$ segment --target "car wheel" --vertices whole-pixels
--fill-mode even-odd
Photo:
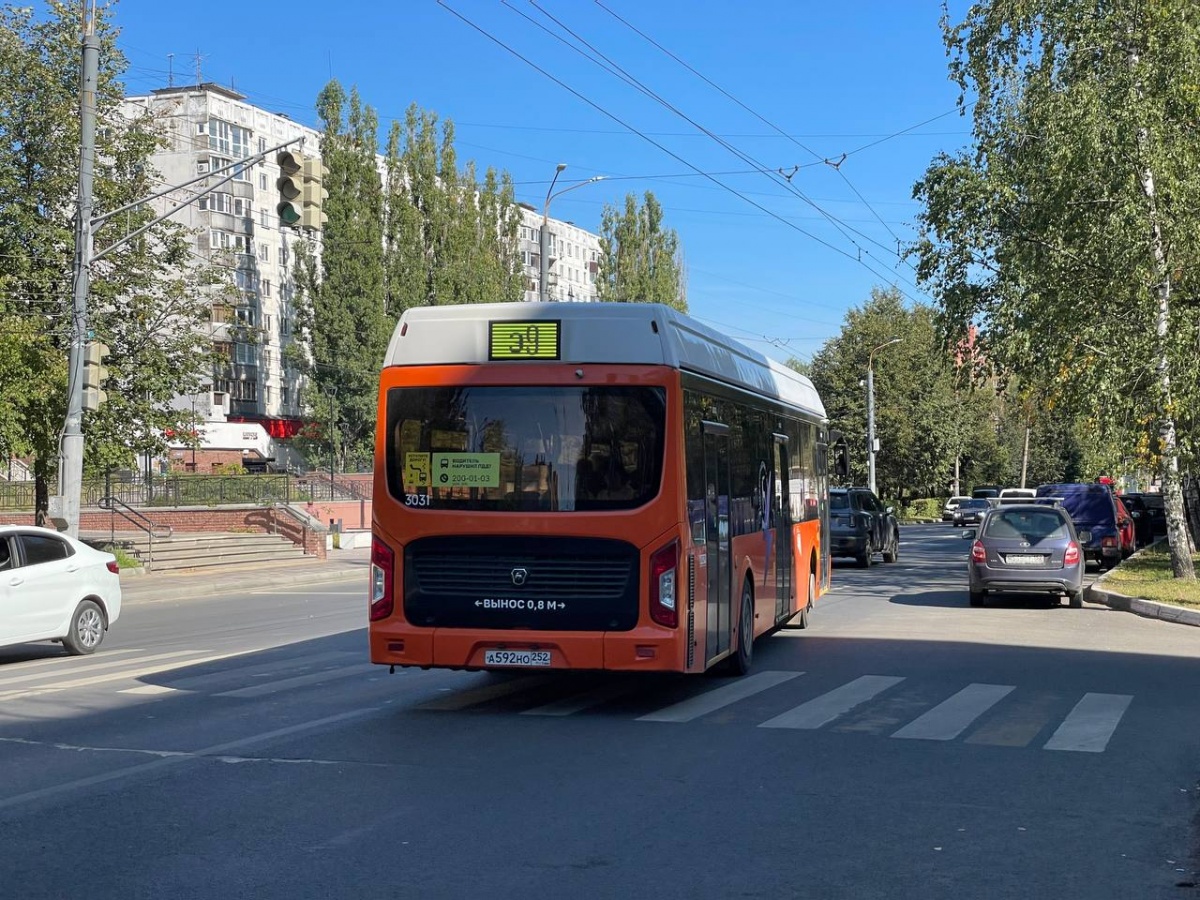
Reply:
[[[69,632],[63,639],[63,644],[71,655],[85,655],[93,653],[102,642],[105,630],[103,615],[98,605],[90,600],[84,600],[77,607],[72,617]]]
[[[738,648],[730,660],[730,668],[733,674],[740,676],[744,675],[750,670],[753,652],[753,596],[749,582],[744,582],[741,603],[741,616],[738,640]]]
[[[856,563],[859,568],[867,568],[871,566],[873,559],[873,552],[869,545],[856,557]]]
[[[969,603],[971,607],[982,607],[984,602],[984,591],[969,590]]]
[[[895,563],[898,558],[898,532],[893,532],[888,546],[883,553],[883,561],[886,563]]]
[[[1069,607],[1074,609],[1078,609],[1082,608],[1082,591],[1068,592]]]

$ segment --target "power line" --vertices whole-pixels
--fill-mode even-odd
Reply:
[[[594,0],[597,6],[638,35],[728,99],[809,154],[833,167],[855,194],[899,244],[900,239],[895,233],[870,205],[842,170],[840,162],[834,163],[790,135],[783,129],[716,83],[643,31],[609,8],[600,0]],[[787,178],[790,184],[791,176]],[[842,161],[847,157],[843,156]]]
[[[749,164],[759,166],[761,173],[773,178],[777,173],[769,170],[759,162],[717,136],[632,76],[558,19],[540,7],[535,0],[529,0],[532,6],[606,62],[601,62],[519,10],[511,6],[507,0],[502,0],[505,6],[595,64],[609,72],[685,120]],[[710,180],[752,204],[795,230],[858,263],[877,277],[887,280],[886,276],[874,269],[862,259],[863,252],[872,255],[848,234],[847,230],[852,231],[891,254],[891,250],[858,230],[846,226],[809,199],[780,172],[781,185],[822,214],[858,251],[857,257],[803,229],[727,185],[710,176]],[[444,0],[437,0],[441,5],[479,32],[598,110],[631,130],[658,148],[702,174],[700,169],[581,94],[448,6]],[[920,288],[908,279],[900,278],[920,294]],[[907,292],[900,292],[914,300]]]

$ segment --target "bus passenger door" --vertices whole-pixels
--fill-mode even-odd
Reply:
[[[702,425],[704,441],[704,463],[705,483],[707,578],[706,657],[708,661],[730,649],[732,624],[731,603],[731,591],[729,463],[729,429],[727,425],[705,421]]]
[[[792,563],[793,553],[790,508],[790,468],[788,436],[774,433],[775,458],[772,496],[763,501],[771,504],[771,521],[775,559],[775,573],[776,601],[775,620],[779,621],[790,613],[793,590],[792,577]]]

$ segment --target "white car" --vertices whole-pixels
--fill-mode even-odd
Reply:
[[[1029,499],[1036,498],[1037,494],[1036,489],[1028,488],[1007,488],[1002,490],[999,495],[1000,499],[1016,498]]]
[[[100,645],[108,628],[119,618],[122,598],[118,564],[115,557],[50,529],[30,526],[0,525],[0,647],[35,641],[60,641],[71,655],[91,654]]]
[[[952,496],[946,502],[942,511],[942,521],[953,521],[955,511],[963,500],[972,499],[965,496]]]

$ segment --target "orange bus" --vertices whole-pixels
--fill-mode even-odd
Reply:
[[[806,628],[810,609],[829,584],[827,419],[810,380],[662,304],[553,304],[505,303],[414,308],[405,312],[391,339],[380,381],[375,455],[369,642],[372,663],[461,669],[538,668],[700,672],[721,663],[740,675],[751,665],[753,639],[789,623]]]

